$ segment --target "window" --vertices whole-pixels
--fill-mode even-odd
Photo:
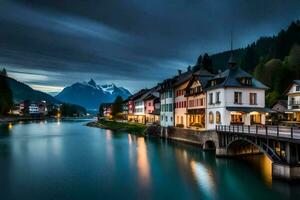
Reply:
[[[161,119],[162,122],[164,118],[162,114]]]
[[[184,101],[184,108],[188,107],[187,106],[187,101]]]
[[[168,121],[168,117],[166,115],[165,117],[165,121],[167,122]]]
[[[250,93],[250,105],[257,105],[257,94],[255,93]]]
[[[213,93],[210,93],[209,96],[209,105],[212,105],[213,103]]]
[[[150,103],[149,101],[148,106],[151,106],[151,102]]]
[[[181,116],[181,124],[183,124],[183,116]]]
[[[209,112],[209,123],[212,123],[210,124],[214,123],[214,117],[212,112]]]
[[[172,122],[173,121],[173,117],[170,117],[170,121]]]
[[[216,114],[216,123],[220,124],[221,122],[221,116],[219,111],[217,111]]]
[[[234,92],[234,104],[242,104],[242,92]]]
[[[172,90],[169,90],[169,98],[172,98]]]
[[[296,87],[296,91],[300,91],[300,86],[297,85]]]
[[[216,103],[219,104],[220,104],[220,92],[216,92]]]

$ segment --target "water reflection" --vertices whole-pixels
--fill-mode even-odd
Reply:
[[[108,130],[105,130],[106,146],[106,155],[111,167],[114,167],[114,149],[113,149],[114,147],[112,143],[112,131],[107,129]]]
[[[214,198],[215,192],[215,182],[212,170],[208,168],[209,167],[194,160],[191,160],[190,165],[192,171],[200,188],[207,198],[211,199]]]
[[[144,186],[148,186],[150,182],[150,168],[147,153],[147,146],[144,137],[138,137],[137,140],[137,163],[139,179],[140,183]]]

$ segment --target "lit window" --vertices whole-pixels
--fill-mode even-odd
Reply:
[[[217,124],[221,123],[221,116],[219,111],[217,111],[216,114],[216,123],[219,123]]]
[[[209,123],[212,123],[210,124],[214,123],[214,117],[212,112],[209,112]]]

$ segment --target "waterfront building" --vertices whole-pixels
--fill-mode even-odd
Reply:
[[[154,87],[148,94],[144,99],[145,110],[146,122],[147,123],[152,123],[159,124],[160,116],[160,100],[158,91],[158,87]]]
[[[286,113],[288,114],[288,119],[289,121],[293,121],[300,122],[300,80],[294,80],[289,86],[286,91],[285,93],[288,97],[288,102],[287,109]]]
[[[103,116],[108,119],[111,119],[112,117],[112,103],[102,103],[101,105],[103,109]]]
[[[123,101],[122,106],[122,116],[124,120],[127,120],[128,118],[128,105],[129,99],[127,99]]]
[[[128,121],[136,122],[141,123],[145,123],[145,115],[144,100],[143,100],[149,91],[149,89],[143,89],[132,95],[128,100]]]
[[[207,116],[206,125],[207,129],[215,129],[216,125],[224,125],[237,124],[242,125],[265,124],[265,114],[271,110],[265,108],[265,92],[268,88],[245,71],[238,67],[232,56],[231,57],[228,64],[229,68],[223,72],[219,73],[209,80],[206,89],[207,99],[206,106],[207,104],[206,115]]]
[[[161,108],[160,111],[160,125],[163,127],[174,126],[174,92],[173,85],[175,81],[174,77],[170,79],[167,79],[160,83],[160,91],[159,89],[160,97]]]
[[[175,93],[174,102],[174,108],[175,122],[174,122],[176,127],[185,128],[187,127],[187,121],[186,117],[187,107],[187,97],[185,96],[186,92],[186,89],[191,78],[193,73],[189,67],[188,70],[185,72],[183,74],[181,70],[178,70],[178,74],[176,79],[177,79],[173,86],[174,88],[174,95]]]
[[[269,124],[277,124],[281,121],[283,121],[287,120],[287,113],[286,115],[287,107],[287,100],[277,100],[271,107],[271,108],[273,112],[269,117]]]
[[[40,113],[39,114],[39,109],[38,104],[29,100],[26,100],[20,103],[20,108],[22,115],[39,115]]]
[[[214,75],[207,70],[202,67],[200,69],[193,73],[193,75],[190,79],[186,87],[185,92],[186,101],[187,103],[183,105],[185,107],[186,111],[186,121],[185,126],[189,128],[205,129],[206,127],[206,94],[204,89],[208,82],[213,76]],[[180,103],[179,106],[181,106]]]

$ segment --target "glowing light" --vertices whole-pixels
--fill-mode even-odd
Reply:
[[[212,171],[210,170],[204,165],[200,163],[193,160],[192,160],[190,164],[192,171],[195,177],[198,184],[201,189],[209,198],[210,199],[212,198],[213,200],[213,195],[215,194],[214,189],[215,191],[215,183],[213,177]]]
[[[145,140],[143,137],[139,137],[137,140],[138,149],[137,150],[137,162],[138,172],[141,184],[144,185],[148,185],[150,180],[150,174],[149,163],[147,155],[147,149],[146,145]]]
[[[13,124],[11,123],[9,123],[8,126],[9,129],[12,129],[13,128]]]

